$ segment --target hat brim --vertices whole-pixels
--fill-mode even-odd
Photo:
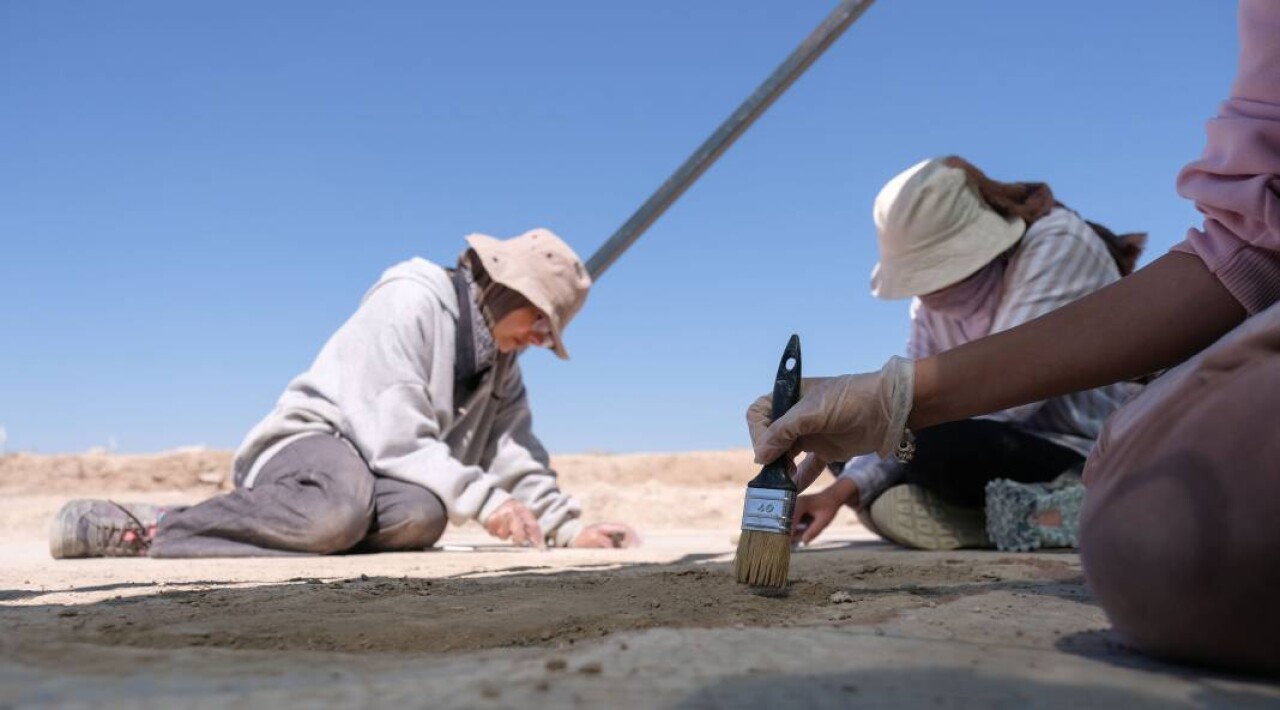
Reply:
[[[564,347],[562,338],[559,329],[553,324],[552,328],[553,332],[553,345],[551,349],[557,356],[560,360],[570,360],[569,355],[566,348]]]
[[[874,267],[871,277],[871,291],[875,297],[888,300],[916,297],[937,291],[959,282],[981,269],[1018,242],[1026,232],[1025,223],[1019,218],[1006,220],[989,209],[983,209],[975,220],[954,236],[926,250],[882,260]]]
[[[509,270],[516,267],[518,260],[507,257],[508,242],[483,234],[476,233],[465,236],[465,240],[479,257],[491,280],[519,294],[542,313],[551,325],[553,342],[552,350],[561,360],[569,360],[569,354],[563,343],[562,328],[554,316],[554,310],[549,302],[545,302],[541,293],[532,293],[521,287],[521,281]]]

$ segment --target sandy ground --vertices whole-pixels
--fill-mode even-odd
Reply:
[[[496,544],[474,526],[452,530],[444,543],[469,549],[396,554],[237,560],[49,560],[45,532],[53,512],[70,496],[165,502],[197,501],[225,487],[226,452],[190,451],[151,456],[0,457],[0,707],[54,705],[183,707],[361,705],[425,707],[967,707],[1186,706],[1277,707],[1280,688],[1264,680],[1167,665],[1137,655],[1118,642],[1085,586],[1075,554],[911,553],[877,541],[846,513],[822,544],[794,555],[790,591],[780,598],[755,595],[729,578],[743,482],[754,473],[749,454],[741,451],[670,455],[576,455],[556,458],[566,488],[583,498],[590,518],[627,520],[641,529],[647,544],[636,550],[527,552]]]

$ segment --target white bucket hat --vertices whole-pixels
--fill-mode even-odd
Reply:
[[[491,280],[520,294],[547,317],[552,331],[554,352],[562,359],[569,359],[563,343],[563,331],[585,302],[592,282],[586,268],[573,250],[554,233],[546,229],[535,229],[513,238],[502,240],[483,234],[472,234],[465,238],[478,257]]]
[[[877,232],[880,260],[871,274],[872,295],[884,299],[897,299],[927,294],[957,283],[978,271],[1016,243],[1025,234],[1026,224],[1019,218],[1005,219],[989,208],[967,182],[964,170],[946,165],[942,157],[919,162],[890,180],[880,191],[874,202],[873,216]]]

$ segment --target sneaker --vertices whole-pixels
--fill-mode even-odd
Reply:
[[[918,486],[908,484],[890,487],[872,503],[869,511],[874,530],[887,539],[904,546],[927,550],[951,550],[963,548],[988,548],[992,546],[986,531],[985,517],[981,509],[960,507],[947,503],[928,491]]]
[[[1048,484],[1024,484],[1005,479],[997,479],[988,483],[986,489],[987,532],[998,548],[1005,551],[1029,551],[1042,548],[1078,548],[1079,520],[1084,497],[1084,487],[1076,473],[1067,473]]]
[[[143,504],[122,504],[106,500],[74,500],[65,504],[54,519],[50,532],[50,554],[56,559],[92,557],[145,556],[155,533],[155,528],[163,509],[158,506]]]
[[[859,508],[852,506],[846,506],[852,509],[856,517],[860,524],[874,534],[882,538],[886,537],[882,531],[877,527],[871,517],[869,508]]]

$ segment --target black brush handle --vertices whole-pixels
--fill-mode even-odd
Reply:
[[[782,417],[799,401],[801,394],[801,353],[799,335],[792,334],[782,355],[775,379],[772,402],[772,417],[774,421]],[[793,491],[797,490],[788,470],[789,457],[785,452],[782,456],[766,465],[761,471],[747,486],[755,488],[767,488]]]
[[[801,369],[801,357],[800,342],[798,334],[792,334],[782,355],[777,372],[773,393],[772,410],[772,419],[776,421],[787,413],[800,399]]]

